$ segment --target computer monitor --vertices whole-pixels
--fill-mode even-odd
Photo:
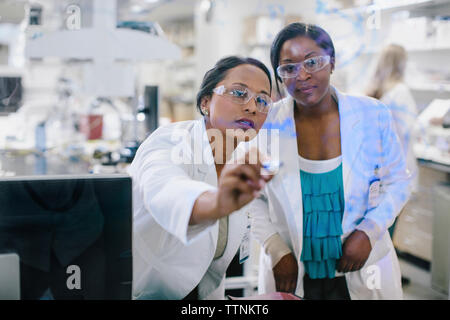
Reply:
[[[79,299],[83,300],[100,299],[132,299],[132,194],[131,177],[124,175],[86,175],[84,176],[53,176],[9,177],[0,179],[0,254],[15,253],[20,257],[20,299]]]

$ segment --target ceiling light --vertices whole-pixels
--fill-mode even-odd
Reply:
[[[206,12],[211,8],[211,1],[207,0],[203,0],[200,5],[200,9],[201,11]]]
[[[130,7],[131,11],[131,12],[136,13],[142,12],[143,10],[144,9],[140,6],[138,5],[134,5]]]

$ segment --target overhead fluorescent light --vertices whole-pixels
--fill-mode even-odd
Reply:
[[[200,5],[200,10],[204,11],[202,12],[207,12],[211,7],[211,1],[207,0],[202,0],[201,4]]]
[[[143,7],[142,7],[139,5],[134,5],[130,7],[131,11],[131,12],[136,13],[142,12],[143,11]]]

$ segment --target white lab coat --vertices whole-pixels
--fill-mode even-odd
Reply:
[[[351,299],[402,299],[401,277],[399,265],[390,236],[387,230],[404,205],[409,195],[408,187],[409,177],[389,110],[376,99],[346,95],[336,90],[339,106],[345,207],[342,224],[343,231],[342,242],[356,229],[365,231],[371,242],[372,250],[367,261],[361,270],[345,274]],[[303,229],[301,186],[298,163],[298,154],[292,98],[288,97],[276,104],[269,114],[263,128],[280,129],[279,146],[279,158],[284,164],[279,173],[267,184],[261,197],[252,202],[250,212],[252,219],[252,233],[262,245],[273,233],[278,233],[292,251],[299,263],[299,267],[296,295],[304,296],[303,283],[304,267],[300,259],[302,249]],[[275,292],[275,286],[270,257],[261,249],[259,276],[259,293]],[[382,187],[375,207],[368,207],[368,193],[369,183],[374,176],[374,169],[378,165]],[[277,159],[278,155],[273,145],[269,145],[272,158]]]
[[[406,160],[407,169],[409,170],[412,176],[411,191],[418,192],[418,166],[416,157],[413,151],[413,146],[416,120],[418,116],[417,107],[409,88],[403,83],[398,83],[391,89],[384,94],[380,99],[390,110],[392,114],[396,131],[399,137]]]
[[[248,215],[242,211],[245,207],[229,215],[228,241],[224,254],[213,262],[218,236],[218,222],[189,226],[189,221],[195,200],[204,192],[217,189],[217,176],[212,153],[205,128],[204,119],[180,122],[158,128],[140,147],[133,162],[130,167],[129,172],[133,179],[133,207],[134,212],[133,227],[133,299],[182,299],[198,285],[200,299],[224,299],[224,287],[223,282],[226,269],[239,248],[248,223]]]

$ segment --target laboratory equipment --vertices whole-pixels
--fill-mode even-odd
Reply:
[[[10,113],[15,112],[19,109],[22,104],[22,81],[21,77],[0,77],[0,114],[4,113],[6,114]]]
[[[123,123],[121,113],[120,111],[111,99],[103,97],[98,97],[90,104],[90,108],[87,114],[82,116],[80,120],[80,128],[88,140],[104,139],[105,140],[121,140],[123,132]]]
[[[141,112],[145,113],[145,118],[146,130],[147,134],[151,134],[155,130],[156,130],[158,126],[159,112],[159,103],[160,105],[159,96],[159,91],[158,86],[146,86],[145,88],[144,97],[145,101],[144,102],[144,108]]]

